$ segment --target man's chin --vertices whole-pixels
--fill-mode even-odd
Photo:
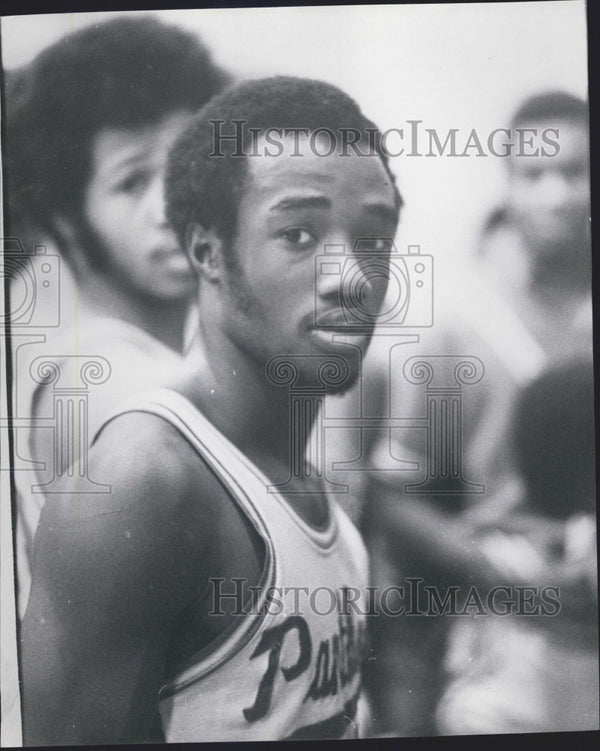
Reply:
[[[359,377],[359,373],[357,370],[354,374],[353,372],[344,383],[339,385],[335,385],[328,387],[327,391],[327,395],[332,396],[342,396],[352,389],[357,384]]]
[[[287,385],[293,391],[314,395],[324,394],[337,395],[345,393],[355,385],[362,371],[362,364],[372,336],[372,332],[337,332],[313,329],[308,337],[304,336],[295,352],[293,350],[287,354],[270,355],[263,363],[269,380],[275,385],[282,386]]]
[[[362,358],[358,352],[345,350],[333,353],[328,356],[317,357],[313,363],[312,368],[317,365],[317,378],[319,386],[324,389],[327,395],[341,395],[347,392],[357,383],[361,370],[361,364]]]
[[[174,301],[172,302],[185,301],[191,302],[195,299],[197,292],[197,280],[195,277],[178,279],[170,285],[157,291],[156,298],[164,300],[165,302]]]

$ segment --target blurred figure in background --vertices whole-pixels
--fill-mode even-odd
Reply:
[[[56,492],[65,471],[86,475],[87,443],[106,414],[128,395],[159,383],[180,360],[196,285],[192,270],[164,216],[163,179],[168,149],[194,113],[229,80],[194,34],[144,16],[120,18],[91,26],[63,38],[39,54],[28,67],[10,75],[14,81],[7,93],[7,176],[8,216],[12,232],[48,246],[43,257],[30,259],[40,292],[33,303],[40,306],[27,329],[13,328],[14,414],[46,422],[44,427],[17,430],[16,453],[34,459],[37,471],[15,471],[18,494],[17,568],[20,614],[24,612],[28,596],[33,538],[45,492]],[[86,408],[74,398],[71,412],[60,413],[53,387],[73,389],[85,385],[85,371],[90,379],[90,398]],[[74,284],[72,298],[64,293],[73,285],[62,285],[60,261],[66,263]],[[53,363],[44,367],[40,355]]]
[[[417,494],[404,486],[419,483],[428,473],[428,437],[425,428],[382,428],[362,431],[362,445],[346,448],[346,456],[362,454],[368,469],[362,473],[362,522],[371,552],[373,583],[380,588],[404,583],[407,577],[422,577],[426,584],[444,588],[512,584],[510,577],[498,582],[498,572],[477,544],[479,526],[495,524],[524,500],[522,478],[515,465],[509,439],[513,407],[522,390],[548,366],[583,355],[592,369],[591,257],[589,223],[588,107],[584,101],[560,91],[535,96],[521,106],[510,124],[514,134],[520,128],[527,140],[535,128],[538,146],[542,130],[549,128],[561,147],[552,155],[523,156],[515,152],[506,158],[508,177],[505,203],[486,226],[477,260],[454,270],[451,277],[437,278],[434,289],[435,324],[431,329],[402,328],[408,337],[390,349],[390,337],[374,337],[363,371],[364,417],[422,418],[427,413],[426,388],[406,382],[402,366],[412,356],[434,356],[437,382],[456,388],[454,377],[455,356],[478,357],[485,371],[482,381],[464,389],[460,429],[462,471],[473,492],[440,487],[435,494]],[[410,736],[436,734],[435,705],[444,687],[443,663],[450,625],[447,617],[394,617],[381,615],[373,620],[370,684],[378,731]],[[419,470],[399,466],[398,460],[415,462]],[[337,411],[355,414],[348,400]]]
[[[514,412],[513,433],[514,459],[524,486],[525,500],[518,511],[497,525],[479,531],[478,545],[503,582],[506,576],[537,586],[537,593],[530,593],[527,607],[517,605],[512,613],[469,619],[455,626],[447,667],[452,677],[438,708],[439,730],[444,734],[543,732],[599,729],[598,667],[598,612],[595,480],[594,383],[589,363],[584,360],[549,369],[525,389]],[[554,601],[542,602],[540,596],[545,588]]]
[[[511,156],[507,158],[508,178],[505,205],[492,214],[485,228],[480,254],[486,272],[538,342],[549,360],[570,359],[577,351],[591,357],[591,262],[588,107],[586,102],[565,92],[550,92],[530,98],[517,111],[511,124],[512,131],[522,130],[525,138],[531,138],[531,134],[551,131],[560,148],[546,156]]]
[[[534,132],[551,131],[557,144],[555,153],[550,149],[547,156],[523,156],[513,155],[508,157],[508,181],[505,205],[493,213],[487,223],[481,255],[486,257],[487,265],[519,285],[529,284],[533,290],[547,298],[549,282],[561,289],[573,287],[589,293],[589,254],[590,232],[588,130],[588,107],[586,102],[566,92],[550,92],[529,98],[514,115],[510,129],[523,131],[525,140]]]

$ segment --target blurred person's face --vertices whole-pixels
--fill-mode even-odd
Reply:
[[[380,158],[363,158],[353,154],[344,159],[336,154],[325,157],[313,153],[304,137],[300,141],[301,158],[294,158],[292,143],[285,143],[284,153],[280,156],[249,161],[246,188],[239,204],[237,230],[232,249],[236,268],[228,270],[223,299],[224,325],[230,339],[252,359],[263,363],[273,356],[291,354],[312,358],[347,353],[348,349],[335,342],[330,331],[325,332],[315,325],[315,302],[327,313],[327,323],[341,335],[348,329],[340,307],[340,300],[348,298],[350,279],[360,287],[362,303],[376,315],[383,301],[387,281],[369,279],[369,256],[353,260],[353,249],[357,238],[373,238],[373,258],[381,259],[381,248],[390,248],[383,238],[394,238],[397,221],[395,195],[388,175]],[[352,274],[317,274],[317,262],[327,245],[343,246],[354,265]],[[374,323],[358,339],[366,346],[372,334]],[[348,387],[357,373],[353,373],[344,385]]]
[[[195,278],[186,256],[179,248],[175,235],[166,222],[164,200],[164,176],[169,148],[189,120],[190,113],[178,110],[159,122],[134,129],[105,128],[97,133],[92,144],[92,158],[91,175],[84,194],[83,207],[84,232],[96,246],[95,252],[102,256],[102,268],[115,283],[134,294],[165,300],[181,299],[190,295],[195,287]]]
[[[590,208],[588,146],[588,132],[584,124],[570,120],[554,121],[521,122],[517,127],[537,129],[539,135],[544,128],[558,128],[559,152],[553,156],[513,156],[510,161],[508,201],[511,215],[531,250],[546,248],[563,248],[571,241],[579,245],[589,219]]]

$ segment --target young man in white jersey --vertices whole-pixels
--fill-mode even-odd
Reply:
[[[62,323],[58,329],[41,328],[45,341],[19,336],[23,329],[13,329],[15,389],[15,415],[33,419],[33,429],[19,429],[16,434],[16,454],[36,461],[36,472],[15,471],[18,491],[17,571],[19,587],[19,609],[22,616],[28,597],[33,538],[44,496],[62,490],[64,473],[71,470],[94,482],[86,471],[87,442],[108,413],[124,398],[156,384],[179,362],[196,286],[193,272],[165,218],[163,180],[168,150],[191,116],[222,88],[227,78],[195,35],[149,17],[124,17],[84,28],[62,38],[42,52],[17,75],[7,97],[8,198],[10,222],[14,232],[57,250],[63,263],[52,280]],[[90,394],[84,411],[75,396],[74,424],[58,423],[58,410],[70,408],[59,394],[86,385]],[[47,311],[48,319],[58,311]]]
[[[176,382],[127,404],[100,431],[91,452],[91,470],[112,488],[111,495],[51,498],[44,507],[38,532],[32,593],[22,629],[24,733],[27,744],[262,740],[355,736],[365,644],[367,559],[359,534],[314,473],[292,471],[289,458],[305,448],[294,436],[309,433],[311,420],[291,421],[290,400],[296,386],[306,395],[345,390],[358,378],[357,359],[339,337],[347,331],[346,313],[356,303],[348,285],[359,284],[362,308],[372,316],[356,337],[366,347],[386,289],[369,274],[370,260],[388,258],[401,203],[373,124],[363,116],[355,102],[333,86],[316,81],[282,77],[245,83],[211,100],[177,142],[170,157],[166,186],[168,215],[199,277],[200,329]],[[342,255],[350,273],[318,274],[320,255],[333,244]],[[362,153],[340,142],[343,129],[350,129]],[[360,237],[362,252],[353,251]]]

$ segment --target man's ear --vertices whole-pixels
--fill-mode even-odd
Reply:
[[[185,247],[192,266],[199,276],[204,278],[211,283],[219,283],[223,270],[223,243],[221,239],[213,229],[206,230],[197,223],[193,223],[188,226],[185,239]]]

